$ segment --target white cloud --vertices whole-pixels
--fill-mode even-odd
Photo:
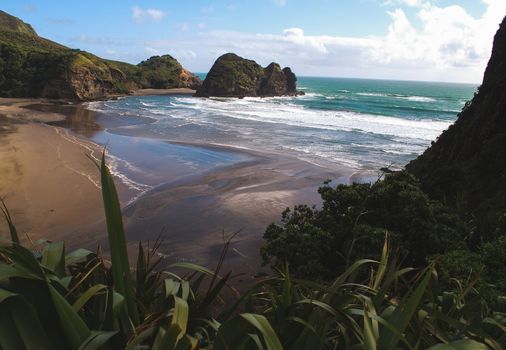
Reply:
[[[407,11],[400,5],[385,9],[391,18],[385,35],[377,36],[350,37],[321,35],[307,35],[302,28],[288,28],[278,34],[264,34],[227,31],[205,31],[181,38],[145,41],[139,44],[139,60],[143,59],[142,54],[147,46],[161,53],[169,53],[180,59],[183,65],[194,71],[207,71],[219,55],[228,52],[234,52],[242,56],[253,59],[265,66],[274,60],[285,66],[291,66],[296,74],[308,75],[421,80],[433,80],[471,82],[480,82],[491,51],[493,37],[506,11],[506,0],[483,0],[486,10],[481,16],[473,16],[461,6],[436,6],[437,2],[410,0],[395,0],[406,6],[411,5],[416,6]],[[198,29],[205,30],[205,25],[197,24]]]
[[[432,2],[433,1],[427,0],[385,0],[382,4],[385,6],[403,6],[414,7],[418,7],[422,8],[431,6]]]
[[[287,1],[288,0],[274,0],[274,3],[279,6],[282,7],[284,7],[286,5]]]
[[[186,22],[182,23],[180,26],[180,30],[184,32],[188,31],[190,28],[189,24]]]
[[[305,36],[303,30],[299,28],[291,28],[283,30],[284,37],[284,41],[299,46],[305,46],[323,54],[328,53],[325,44],[320,39],[319,41],[317,37]]]
[[[434,5],[425,6],[419,9],[416,15],[421,24],[419,29],[415,28],[402,9],[396,9],[389,13],[392,19],[387,35],[382,38],[376,38],[378,42],[376,47],[369,49],[369,54],[373,60],[382,64],[388,64],[406,66],[433,67],[434,71],[454,71],[461,70],[462,80],[479,80],[490,54],[493,36],[506,12],[506,2],[502,0],[486,0],[487,10],[480,18],[474,18],[462,7],[455,5],[444,7],[438,7]]]
[[[139,22],[143,22],[148,21],[158,22],[166,16],[166,12],[162,11],[162,10],[150,8],[144,9],[137,6],[135,6],[131,8],[132,17],[135,21]]]
[[[159,55],[160,53],[160,51],[159,50],[148,46],[144,48],[146,52],[147,52],[152,55]]]

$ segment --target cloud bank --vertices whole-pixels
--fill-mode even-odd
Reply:
[[[194,71],[207,71],[218,56],[229,51],[254,59],[264,66],[274,60],[285,66],[291,66],[297,74],[302,75],[424,80],[466,82],[479,83],[491,51],[493,36],[506,12],[506,0],[482,0],[487,10],[479,17],[473,17],[463,7],[456,5],[441,7],[432,1],[414,0],[387,0],[383,5],[391,20],[384,36],[351,37],[319,35],[305,35],[303,28],[288,28],[278,34],[263,34],[216,30],[203,31],[180,38],[143,41],[133,46],[135,54],[129,53],[129,57],[138,57],[138,61],[155,52],[170,53],[181,61],[183,65]],[[166,14],[160,14],[154,10],[133,8],[133,18],[159,20]]]

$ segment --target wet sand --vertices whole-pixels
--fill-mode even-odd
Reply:
[[[262,241],[262,234],[268,224],[279,220],[284,209],[299,203],[320,204],[316,190],[325,180],[330,179],[346,182],[353,175],[351,169],[329,170],[297,159],[275,154],[269,154],[215,145],[198,145],[198,147],[237,153],[244,156],[241,161],[197,174],[191,172],[171,178],[148,192],[124,208],[124,220],[131,251],[135,251],[138,241],[154,241],[161,233],[164,241],[160,251],[167,264],[176,261],[191,261],[213,268],[223,246],[223,237],[239,231],[232,244],[224,269],[246,273],[245,283],[262,270],[259,252]],[[1,126],[0,141],[0,160],[3,169],[0,175],[0,195],[5,198],[15,222],[21,233],[28,233],[33,240],[43,238],[66,241],[70,248],[83,247],[94,248],[99,244],[107,246],[97,168],[86,155],[98,159],[102,147],[90,141],[94,133],[101,130],[100,116],[79,106],[60,105],[38,100],[22,100],[0,99]],[[125,206],[134,195],[116,178],[118,189]]]
[[[133,91],[132,95],[137,96],[159,95],[191,95],[195,94],[196,90],[191,89],[187,88],[174,88],[172,89],[141,89]]]
[[[5,200],[22,239],[27,242],[27,234],[34,241],[39,239],[60,240],[72,240],[72,237],[87,233],[90,227],[103,219],[101,196],[99,188],[99,175],[96,167],[86,155],[97,157],[101,150],[91,143],[78,139],[67,130],[47,125],[41,122],[60,120],[65,116],[49,113],[35,112],[21,108],[27,103],[33,103],[33,100],[19,101],[15,102],[1,99],[0,138],[0,196]]]

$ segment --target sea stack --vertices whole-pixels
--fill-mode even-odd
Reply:
[[[289,67],[282,69],[279,64],[273,62],[264,68],[254,61],[243,58],[233,53],[228,53],[219,57],[213,65],[202,85],[197,91],[195,96],[202,97],[262,97],[285,96],[293,96],[304,93],[296,91],[296,77]]]

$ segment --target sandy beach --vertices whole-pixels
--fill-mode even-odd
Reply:
[[[161,95],[191,95],[195,94],[196,90],[191,89],[187,88],[173,88],[171,89],[141,89],[133,91],[132,95],[135,96]]]
[[[164,240],[159,254],[165,257],[166,262],[189,261],[213,267],[223,246],[223,237],[239,231],[231,246],[224,269],[247,273],[246,281],[262,270],[259,254],[262,234],[268,224],[280,220],[282,210],[299,203],[319,204],[319,197],[316,190],[327,178],[347,182],[352,173],[344,167],[341,173],[314,165],[295,158],[215,145],[197,144],[194,151],[191,144],[169,144],[166,140],[146,141],[161,142],[171,147],[189,147],[191,152],[225,152],[238,154],[241,160],[200,173],[194,173],[183,166],[171,170],[164,181],[134,200],[136,194],[117,177],[116,182],[124,208],[124,219],[129,243],[134,253],[138,241],[153,241],[161,234]],[[0,194],[5,200],[24,240],[28,234],[31,239],[65,240],[69,248],[86,247],[94,249],[99,244],[107,246],[98,172],[91,159],[99,159],[103,147],[90,139],[91,135],[104,128],[99,115],[82,107],[36,100],[0,99],[0,134],[2,171],[0,175]],[[164,169],[163,164],[154,170]]]
[[[102,207],[97,168],[87,156],[97,157],[101,152],[95,145],[83,139],[78,139],[67,130],[44,124],[48,122],[61,120],[65,117],[58,114],[32,111],[22,108],[28,104],[41,103],[37,100],[20,100],[0,99],[1,128],[0,137],[0,160],[1,164],[0,179],[0,194],[7,204],[22,239],[26,240],[28,235],[34,241],[45,238],[51,240],[70,239],[86,232],[89,226],[102,219]]]

